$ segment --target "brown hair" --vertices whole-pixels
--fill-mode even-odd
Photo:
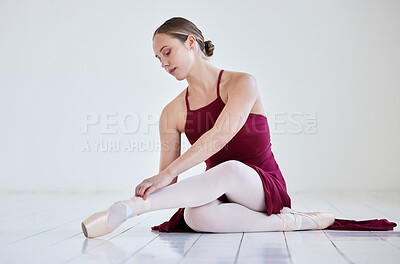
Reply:
[[[193,35],[196,39],[196,40],[199,45],[200,49],[206,58],[211,57],[215,48],[211,41],[211,40],[204,41],[203,33],[198,29],[196,25],[190,21],[182,17],[173,17],[166,21],[159,27],[155,31],[153,35],[153,41],[156,34],[160,34],[163,33],[175,38],[179,40],[184,43],[189,35]],[[206,43],[208,47],[206,48]]]

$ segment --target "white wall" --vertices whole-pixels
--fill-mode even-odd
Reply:
[[[215,55],[211,61],[218,67],[228,70],[248,72],[256,77],[271,130],[272,149],[287,182],[289,191],[352,189],[399,189],[400,113],[399,99],[400,69],[400,2],[395,0],[267,1],[216,1],[203,4],[196,1],[14,1],[0,1],[0,107],[1,123],[0,190],[131,190],[144,179],[158,173],[159,152],[150,145],[159,142],[158,119],[161,109],[187,85],[186,81],[178,82],[164,71],[153,54],[151,38],[154,30],[166,20],[174,16],[182,16],[194,22],[215,45]],[[108,118],[110,123],[117,118],[123,118],[126,112],[139,114],[140,118],[140,130],[132,134],[122,133],[123,125],[109,125],[117,133],[107,134],[104,128],[108,122],[104,117],[108,112],[117,114]],[[82,117],[92,112],[100,117],[98,125],[90,126],[87,134],[82,132]],[[93,146],[96,141],[121,143],[121,149],[113,152],[111,148],[96,152]],[[145,144],[145,150],[122,151],[122,146],[130,142]],[[203,171],[205,166],[201,164],[183,174],[183,178]],[[306,113],[316,113],[316,130],[307,130],[306,126],[314,121]],[[81,152],[86,141],[91,147],[90,152]],[[134,127],[133,119],[128,119],[127,127]],[[182,135],[186,147],[187,139]]]

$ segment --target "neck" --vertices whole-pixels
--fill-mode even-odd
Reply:
[[[203,61],[205,62],[198,63],[193,67],[191,71],[188,75],[186,79],[188,83],[190,92],[194,94],[210,94],[215,88],[220,70],[213,65],[208,61]]]

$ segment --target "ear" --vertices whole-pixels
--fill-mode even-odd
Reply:
[[[196,42],[196,38],[192,35],[188,35],[187,39],[186,40],[186,44],[187,44],[189,48],[194,48]]]

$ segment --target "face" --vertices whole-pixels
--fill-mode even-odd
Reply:
[[[189,35],[184,44],[179,40],[169,36],[165,34],[156,34],[153,40],[153,50],[156,58],[160,61],[161,65],[168,73],[173,75],[176,79],[181,80],[185,79],[195,61],[195,46],[196,42],[194,37],[191,35]]]

